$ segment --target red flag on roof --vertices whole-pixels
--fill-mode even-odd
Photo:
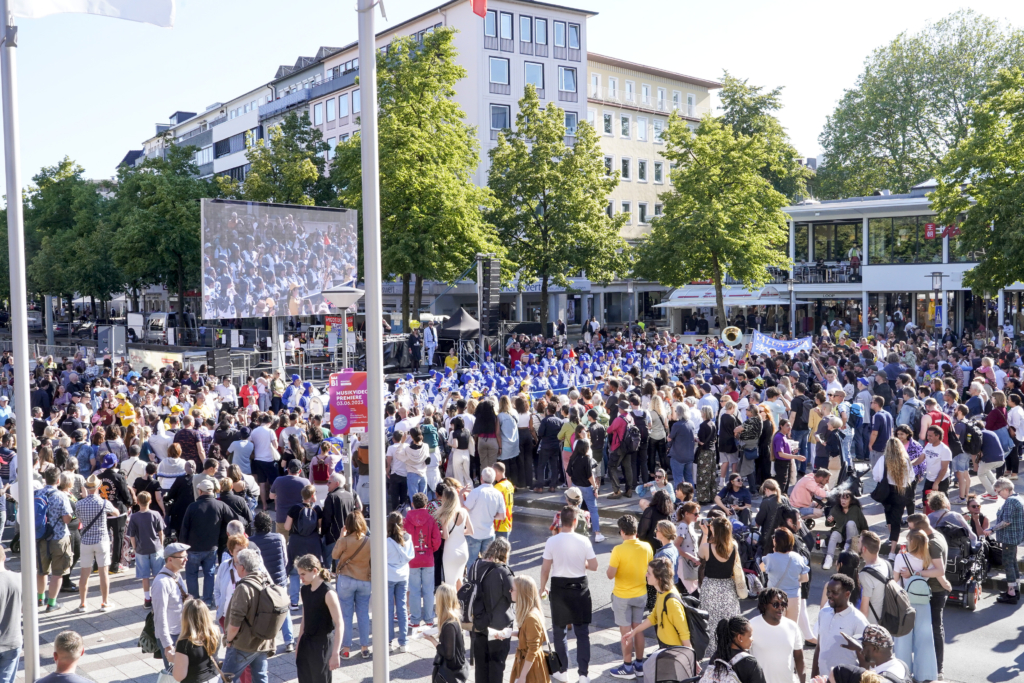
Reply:
[[[473,12],[482,18],[486,16],[487,8],[487,0],[471,0]]]

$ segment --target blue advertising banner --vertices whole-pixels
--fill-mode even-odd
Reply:
[[[750,351],[751,354],[768,354],[772,349],[778,353],[795,353],[801,351],[810,351],[812,347],[812,338],[808,337],[794,340],[779,340],[755,330],[753,333]]]

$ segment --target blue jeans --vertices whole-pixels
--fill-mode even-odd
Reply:
[[[415,493],[426,493],[426,478],[415,473],[408,473],[406,477],[407,485],[407,494],[410,500]]]
[[[471,567],[481,554],[485,553],[488,548],[494,540],[494,536],[484,539],[477,539],[471,536],[466,537],[468,549],[468,558],[467,567]]]
[[[600,532],[599,527],[598,506],[594,488],[591,486],[586,486],[582,487],[578,487],[581,492],[583,500],[590,515],[592,528],[596,533]]]
[[[361,646],[366,649],[370,645],[370,624],[369,607],[371,592],[371,582],[358,580],[341,574],[337,578],[336,590],[338,591],[344,626],[342,647],[349,650],[352,645],[352,626],[353,612],[356,615]]]
[[[300,594],[300,582],[297,570],[293,567],[289,575],[289,595],[291,604],[295,605],[299,604]]]
[[[915,680],[926,681],[936,680],[938,673],[933,633],[933,629],[929,611],[929,604],[915,605],[917,612],[923,618],[915,618],[913,632],[895,639],[893,655],[905,663],[911,671]]]
[[[202,598],[208,605],[213,603],[216,562],[216,550],[204,551],[195,551],[189,550],[187,554],[186,575],[186,583],[190,595],[195,598]],[[201,568],[204,577],[203,592],[201,597],[199,593],[199,574]]]
[[[408,581],[400,581],[396,582],[388,581],[388,588],[389,644],[394,638],[394,629],[398,629],[398,641],[400,646],[405,646],[408,632],[408,617],[406,601],[406,595],[408,588]]]
[[[673,483],[676,485],[683,481],[689,482],[691,485],[695,485],[692,472],[692,463],[681,463],[671,458],[670,463],[670,467],[672,471]],[[592,521],[593,523],[593,514]]]
[[[434,618],[434,566],[429,567],[411,568],[408,585],[410,605],[409,610],[412,623],[417,624],[421,623],[421,615],[424,622],[432,622]]]
[[[794,430],[791,431],[791,438],[799,443],[799,454],[808,457],[808,446],[809,430]],[[806,466],[806,462],[797,461],[796,466],[797,464],[797,470],[801,475],[805,473]]]
[[[22,648],[16,648],[0,652],[0,683],[14,683],[22,653]]]
[[[282,637],[285,644],[293,644],[295,641],[295,637],[293,631],[293,626],[290,612],[282,624],[281,633]]]
[[[229,646],[226,651],[224,660],[221,668],[224,673],[232,675],[237,678],[248,665],[250,669],[253,683],[268,683],[268,677],[267,652],[245,652]]]

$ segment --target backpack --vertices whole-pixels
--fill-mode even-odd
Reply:
[[[47,514],[50,501],[45,489],[40,489],[34,493],[33,503],[34,507],[35,531],[36,540],[48,541],[53,537],[54,533],[53,525],[49,523]]]
[[[478,600],[479,591],[482,583],[496,566],[492,564],[481,576],[477,577],[479,564],[475,563],[469,572],[468,579],[458,591],[457,595],[464,618],[473,625],[474,630],[478,630],[476,626],[478,617],[483,618],[483,609],[482,600]],[[486,623],[484,626],[480,631],[486,632]]]
[[[955,457],[964,453],[964,449],[959,437],[954,427],[954,429],[949,430],[948,437],[948,446],[950,449],[952,456]]]
[[[327,484],[331,473],[326,459],[317,454],[312,461],[310,468],[312,483],[317,484]]]
[[[709,613],[701,608],[699,600],[691,596],[681,597],[671,592],[665,602],[670,598],[678,599],[682,602],[690,635],[691,646],[698,661],[704,657],[709,641]]]
[[[910,426],[915,436],[920,434],[921,420],[925,412],[923,404],[917,398],[908,400],[907,405],[910,405],[914,409],[910,417]]]
[[[975,420],[970,420],[965,423],[966,427],[963,443],[963,451],[971,455],[981,454],[984,428],[983,424]]]
[[[307,537],[317,535],[317,517],[313,507],[304,505],[300,510],[298,516],[294,521],[291,533],[298,536]]]
[[[741,660],[747,657],[753,657],[750,653],[744,651],[737,654],[727,662],[719,659],[709,661],[700,679],[699,683],[742,683],[733,666]],[[723,668],[720,672],[720,664]]]
[[[941,428],[943,431],[944,442],[948,442],[948,434],[953,431],[953,425],[951,419],[941,411],[937,410],[928,413],[932,420],[932,425]]]
[[[289,615],[289,607],[290,599],[284,587],[275,585],[269,578],[263,576],[263,584],[254,596],[250,609],[251,618],[247,617],[252,632],[258,639],[273,641]]]
[[[649,439],[649,430],[646,423],[647,418],[646,415],[642,416],[636,415],[635,413],[631,413],[636,427],[640,434],[641,442]]]
[[[864,413],[863,406],[858,403],[849,404],[849,417],[847,423],[849,427],[857,428],[863,424],[864,418]]]
[[[915,608],[911,605],[909,597],[905,589],[898,584],[893,578],[886,578],[876,569],[872,567],[866,567],[862,570],[884,584],[884,595],[882,613],[878,614],[872,605],[868,605],[878,624],[887,630],[894,638],[906,635],[912,632],[915,624]]]
[[[639,449],[641,441],[641,433],[633,420],[626,420],[627,426],[622,439],[621,445],[625,446],[628,453],[636,453]]]

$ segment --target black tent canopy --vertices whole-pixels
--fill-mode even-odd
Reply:
[[[473,318],[464,308],[460,307],[460,309],[443,324],[439,333],[439,338],[452,339],[469,339],[478,335],[480,327],[478,321]]]

